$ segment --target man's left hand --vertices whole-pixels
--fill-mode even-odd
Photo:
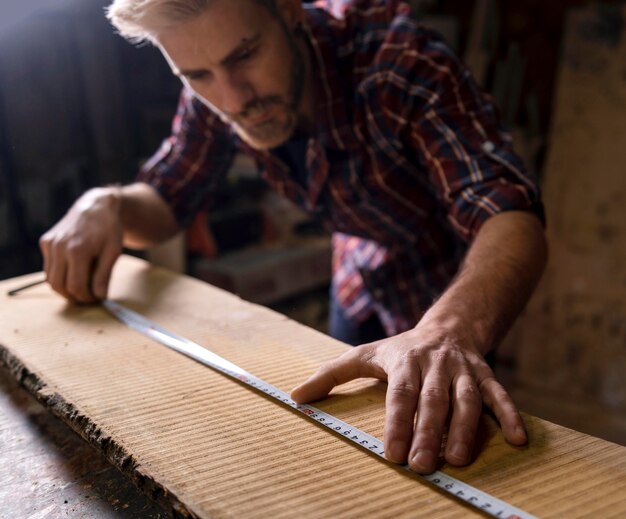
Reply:
[[[445,458],[450,464],[459,466],[470,463],[483,402],[493,411],[501,426],[505,439],[513,445],[523,445],[528,441],[522,419],[511,398],[501,384],[497,382],[493,372],[479,352],[462,344],[461,340],[419,325],[413,329],[397,336],[354,348],[332,361],[323,365],[305,382],[293,390],[291,396],[299,404],[324,398],[336,386],[357,378],[374,377],[388,382],[384,431],[385,458],[396,463],[408,462],[412,470],[421,473],[432,473],[436,467],[448,418],[450,422]]]

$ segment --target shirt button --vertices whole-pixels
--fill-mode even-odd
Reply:
[[[491,141],[487,141],[483,143],[482,148],[484,152],[489,153],[493,153],[495,150],[495,144]]]

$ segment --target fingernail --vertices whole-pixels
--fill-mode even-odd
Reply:
[[[301,387],[302,387],[302,384],[295,387],[291,390],[290,395],[297,403],[304,403],[301,397],[302,396],[297,393],[299,392]]]
[[[403,458],[404,450],[404,446],[401,442],[397,441],[392,441],[389,446],[389,447],[386,451],[386,458],[394,462],[400,463],[404,462],[406,458]]]
[[[418,470],[423,471],[430,471],[433,469],[435,462],[435,458],[434,454],[430,451],[418,451],[416,455],[412,459],[412,467]]]
[[[451,456],[461,461],[466,461],[469,455],[469,449],[464,443],[458,443],[452,447],[450,452]]]

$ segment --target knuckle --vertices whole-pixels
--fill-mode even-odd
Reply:
[[[390,386],[388,390],[395,396],[413,398],[418,399],[420,392],[420,387],[410,381],[405,380],[399,381]]]
[[[494,396],[497,401],[502,405],[507,406],[512,405],[512,402],[510,397],[508,393],[503,387],[499,386],[494,392]]]
[[[481,400],[480,394],[476,386],[472,385],[467,385],[457,390],[457,397],[458,399],[474,403],[482,401]]]
[[[363,362],[372,365],[378,366],[377,352],[375,348],[364,346],[360,347],[361,358]]]
[[[52,235],[49,235],[44,238],[42,238],[47,247],[49,247],[50,250],[54,251],[58,248],[59,244],[59,240],[56,236]]]
[[[449,350],[443,349],[445,350],[440,350],[433,352],[432,356],[433,362],[439,364],[443,364],[447,363],[451,356],[451,352]]]
[[[455,349],[449,348],[444,348],[432,353],[432,360],[434,364],[440,364],[444,365],[455,364],[457,365],[466,363],[466,360],[462,353]]]
[[[64,256],[66,251],[66,245],[65,241],[61,238],[55,236],[50,238],[48,245],[49,250],[53,256],[58,256],[56,257]]]
[[[489,377],[481,382],[481,388],[480,386],[481,393],[488,392],[497,400],[508,400],[509,396],[507,392],[503,386],[493,377]]]
[[[407,351],[403,352],[399,359],[401,364],[411,366],[419,365],[422,361],[424,355],[422,351],[418,349],[408,349]]]
[[[67,242],[66,249],[69,254],[79,254],[84,250],[85,244],[83,240],[79,238],[73,238]]]
[[[423,389],[421,393],[421,398],[428,402],[442,402],[449,403],[449,394],[447,390],[441,387],[437,386],[431,386]]]

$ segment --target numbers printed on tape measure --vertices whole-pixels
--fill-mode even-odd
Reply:
[[[203,347],[184,338],[170,332],[123,306],[110,300],[105,300],[102,305],[117,318],[129,327],[168,347],[270,396],[276,400],[283,403],[334,432],[384,459],[384,445],[382,441],[319,409],[307,404],[298,404],[286,393]],[[535,519],[533,516],[440,471],[420,477],[453,496],[494,517],[505,519]],[[404,469],[414,474],[406,464]]]

